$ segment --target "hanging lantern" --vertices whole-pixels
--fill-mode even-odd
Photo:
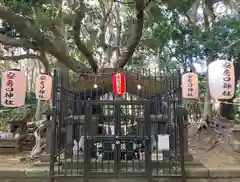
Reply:
[[[182,97],[188,99],[198,99],[199,95],[198,80],[198,75],[196,73],[190,72],[191,73],[186,73],[182,75],[181,81],[182,83]]]
[[[1,104],[6,107],[20,107],[24,105],[25,104],[26,90],[26,78],[25,74],[18,69],[12,69],[3,73],[2,77],[1,96]]]
[[[233,97],[235,93],[235,72],[233,63],[223,60],[217,60],[209,64],[208,69],[208,78],[209,90],[211,97],[215,99],[216,100],[225,100],[233,98]]]
[[[122,96],[125,92],[126,86],[126,82],[124,74],[120,72],[116,73],[113,76],[113,89],[114,93],[118,96]]]
[[[50,75],[46,74],[41,74],[37,76],[36,81],[35,94],[37,99],[42,101],[46,101],[50,99],[51,98],[52,88],[52,77]]]

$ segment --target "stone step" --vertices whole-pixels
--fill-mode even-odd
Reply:
[[[185,162],[185,167],[203,167],[203,164],[199,161],[194,161],[190,162]]]
[[[35,167],[43,167],[46,166],[44,167],[50,166],[50,162],[43,162],[37,161],[39,162],[34,162],[33,165]]]
[[[111,169],[115,168],[116,163],[115,162],[111,160],[101,161],[97,161],[93,160],[90,164],[91,165],[90,168],[95,169],[95,168],[100,169]],[[128,168],[135,168],[144,169],[145,167],[145,161],[141,161],[135,160],[134,161],[130,160],[128,161],[122,160],[119,167],[123,169]],[[67,162],[62,162],[62,169],[79,169],[84,168],[84,161],[65,161]],[[173,164],[170,162],[163,161],[165,162],[157,161],[153,161],[152,163],[152,167],[155,168],[166,168],[180,167],[180,165],[179,163],[175,164]],[[196,165],[197,164],[193,164],[191,165]],[[192,164],[188,164],[190,165]]]
[[[199,161],[193,161],[191,162],[185,162],[185,166],[188,167],[201,167],[204,165]],[[33,165],[35,167],[46,167],[50,166],[50,162],[43,162],[37,161],[39,162],[34,162]],[[66,163],[64,164],[63,162],[63,166],[66,166],[62,168],[74,168],[70,166],[72,165],[70,164],[77,165],[76,161],[75,163],[68,162]],[[167,168],[167,165],[166,166]],[[79,169],[79,166],[78,167]]]
[[[10,147],[0,147],[0,154],[14,154],[19,153],[19,148],[14,146]]]
[[[228,138],[228,144],[231,145],[232,145],[233,141],[233,139],[232,135],[228,135],[227,140]]]
[[[188,153],[186,153],[185,152],[184,157],[185,162],[192,162],[194,160],[192,154]]]

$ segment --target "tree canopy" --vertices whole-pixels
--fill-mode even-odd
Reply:
[[[144,10],[150,2],[140,1],[123,3],[116,1],[105,1],[101,0],[97,1],[45,1],[12,0],[4,1],[0,6],[0,17],[3,21],[1,32],[0,42],[7,46],[22,47],[28,52],[31,50],[37,52],[36,54],[28,54],[10,58],[16,60],[23,58],[39,58],[47,68],[46,54],[48,54],[74,71],[80,72],[88,70],[88,64],[95,73],[107,65],[111,65],[116,68],[123,68],[131,58],[142,36],[144,24]],[[122,17],[121,11],[126,12]]]
[[[81,1],[71,0],[3,0],[0,6],[0,17],[2,20],[0,39],[5,48],[14,47],[23,47],[27,54],[1,58],[4,59],[19,60],[24,58],[35,59],[40,59],[46,68],[49,68],[53,59],[64,64],[69,68],[77,72],[89,71],[89,67],[94,72],[101,72],[105,67],[117,68],[122,68],[128,63],[137,63],[133,60],[143,60],[152,53],[165,64],[168,52],[172,49],[176,49],[179,52],[173,52],[177,58],[188,59],[190,55],[178,57],[184,50],[195,56],[204,50],[199,50],[199,45],[206,47],[209,41],[205,33],[199,32],[199,26],[196,26],[198,19],[196,9],[201,5],[200,1],[187,0],[178,1],[174,0],[164,1],[157,0],[153,2],[150,0],[140,0],[136,1],[132,0],[122,1],[113,0],[108,1],[104,0]],[[215,17],[214,12],[214,6],[221,1],[205,1],[202,6],[208,17]],[[223,3],[233,6],[234,5],[226,0]],[[171,40],[173,45],[168,45]],[[212,45],[211,48],[217,48]]]
[[[234,60],[237,68],[239,57],[239,5],[237,1],[227,0],[157,0],[153,1],[149,0],[108,0],[77,1],[75,0],[3,0],[0,4],[0,18],[2,22],[0,29],[0,42],[4,50],[10,50],[21,47],[24,51],[22,55],[15,55],[14,50],[12,56],[0,55],[1,60],[7,60],[16,61],[27,58],[30,59],[40,59],[47,71],[51,71],[51,66],[56,63],[62,63],[74,71],[79,73],[90,72],[94,75],[119,69],[125,66],[132,67],[136,66],[145,67],[147,66],[167,71],[174,68],[181,69],[185,71],[190,70],[197,71],[196,65],[204,67],[217,57]],[[202,95],[209,95],[206,87],[204,78],[201,84]],[[204,76],[206,72],[204,69],[200,74]],[[240,75],[236,70],[236,76]]]

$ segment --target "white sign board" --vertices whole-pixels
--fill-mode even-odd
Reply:
[[[170,150],[169,143],[169,135],[165,134],[163,135],[158,135],[158,150],[161,151],[166,150]]]

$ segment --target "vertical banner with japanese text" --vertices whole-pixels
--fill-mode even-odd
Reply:
[[[25,104],[26,90],[26,77],[24,73],[17,69],[11,69],[13,70],[9,70],[3,73],[2,77],[1,94],[1,104],[6,107],[20,107],[24,105]]]
[[[188,99],[198,99],[199,95],[198,80],[198,75],[196,73],[190,72],[188,73],[183,74],[181,79],[182,85],[182,97]]]
[[[51,98],[52,88],[52,77],[49,75],[45,74],[41,74],[37,76],[36,81],[35,94],[37,99],[42,101],[46,101],[50,99]]]

